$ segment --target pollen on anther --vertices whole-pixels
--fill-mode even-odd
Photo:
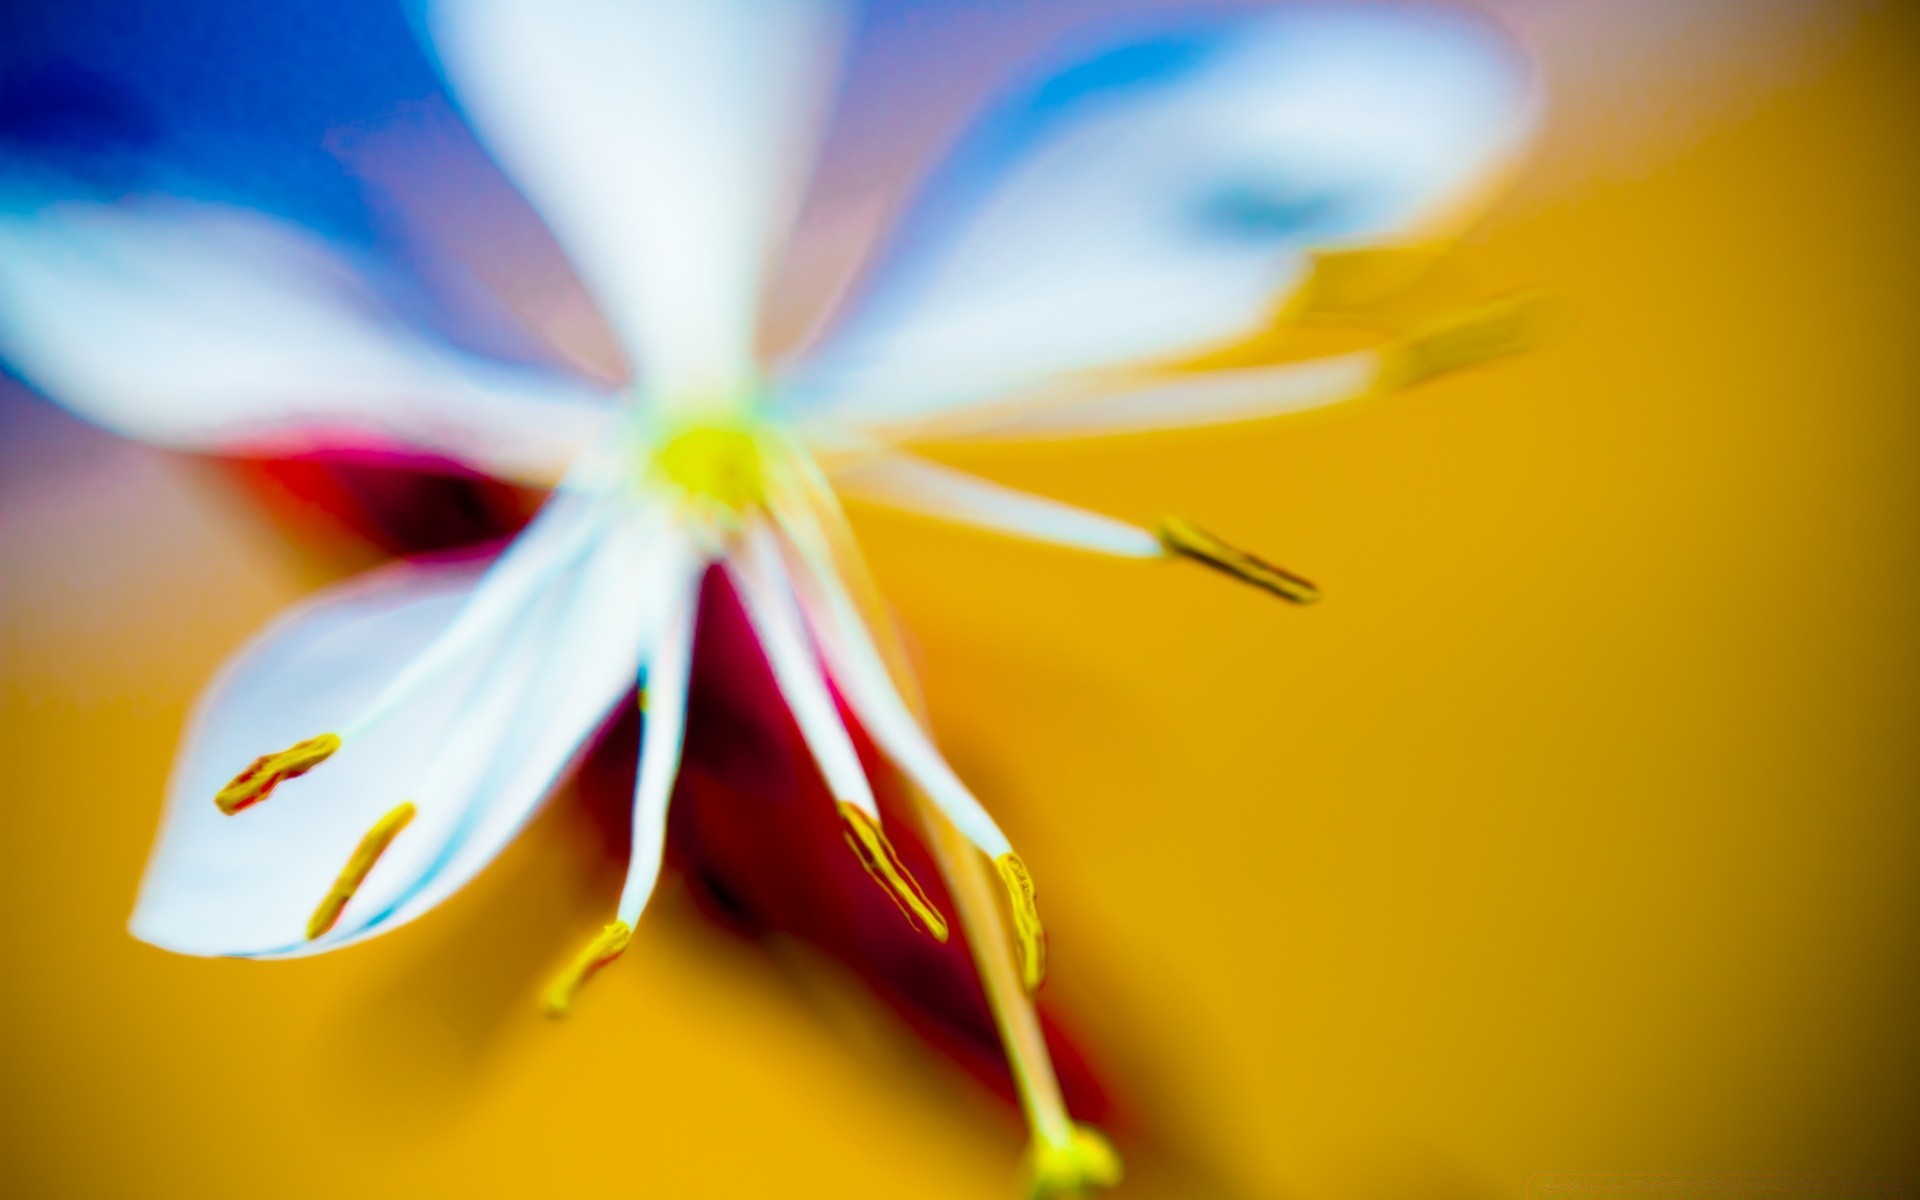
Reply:
[[[1531,348],[1545,337],[1556,311],[1548,296],[1537,292],[1525,292],[1500,298],[1474,308],[1454,312],[1409,333],[1385,352],[1376,387],[1383,392],[1408,387],[1437,377],[1473,367]]]
[[[889,896],[914,928],[923,930],[938,942],[945,943],[950,936],[947,920],[933,905],[915,878],[901,861],[893,847],[869,816],[858,807],[842,800],[838,806],[843,823],[843,836],[869,875]]]
[[[558,1017],[566,1015],[581,988],[598,971],[619,957],[627,947],[632,937],[632,928],[623,920],[616,920],[605,927],[553,980],[543,997],[542,1006],[549,1016]]]
[[[1303,578],[1238,548],[1183,519],[1168,516],[1161,521],[1157,534],[1168,555],[1187,558],[1297,604],[1309,604],[1318,600],[1321,594],[1317,586]]]
[[[341,747],[341,739],[335,733],[324,733],[294,744],[284,750],[260,756],[215,795],[215,804],[224,814],[233,815],[266,799],[280,783],[304,775],[333,755]]]
[[[1019,948],[1023,983],[1030,993],[1037,990],[1044,978],[1046,965],[1046,944],[1044,930],[1039,917],[1034,886],[1022,860],[1010,852],[995,858],[995,864],[1008,898]]]
[[[314,911],[307,926],[306,937],[310,941],[321,937],[335,925],[344,909],[394,839],[414,818],[417,810],[412,802],[404,802],[383,816],[368,829],[340,872],[333,886]]]

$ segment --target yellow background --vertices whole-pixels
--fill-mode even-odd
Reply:
[[[873,562],[918,643],[942,740],[1006,821],[1043,888],[1060,997],[1223,1194],[1376,1199],[1518,1195],[1533,1172],[1913,1170],[1920,1059],[1916,946],[1920,334],[1915,325],[1919,28],[1905,5],[1636,1],[1499,8],[1534,43],[1554,88],[1543,146],[1464,254],[1482,281],[1550,286],[1572,314],[1559,339],[1529,357],[1368,405],[1253,428],[1053,450],[953,454],[963,466],[1123,516],[1184,512],[1314,577],[1329,598],[1295,611],[1197,570],[1096,561],[877,514],[858,514]],[[564,1026],[534,1016],[538,983],[596,920],[616,871],[554,818],[438,915],[348,954],[270,966],[169,956],[123,933],[178,724],[205,677],[254,627],[321,579],[202,470],[39,414],[4,458],[0,858],[0,1190],[16,1196],[529,1195],[987,1197],[1008,1194],[1020,1138],[1008,1116],[809,966],[794,975],[702,925],[674,901]],[[1183,1194],[1148,1177],[1137,1194]]]

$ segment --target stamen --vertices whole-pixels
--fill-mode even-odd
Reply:
[[[1031,1145],[1026,1156],[1027,1200],[1049,1200],[1054,1197],[1079,1197],[1092,1187],[1110,1188],[1119,1185],[1124,1174],[1121,1160],[1112,1146],[1098,1130],[1084,1123],[1072,1122],[1066,1139],[1057,1142],[1037,1137]]]
[[[632,937],[632,928],[623,920],[616,920],[604,928],[551,983],[543,999],[543,1006],[548,1016],[559,1017],[566,1015],[579,991],[596,972],[619,957],[627,947]]]
[[[295,744],[282,751],[260,756],[216,794],[214,802],[223,814],[232,815],[266,799],[280,783],[303,775],[333,755],[342,745],[339,735],[324,733]]]
[[[1162,545],[1169,554],[1188,558],[1298,604],[1309,604],[1319,600],[1321,593],[1313,583],[1237,548],[1183,519],[1168,516],[1162,520],[1157,530]]]
[[[1008,897],[1014,923],[1014,930],[1020,951],[1023,984],[1029,993],[1036,991],[1044,978],[1046,966],[1046,943],[1035,900],[1035,889],[1030,876],[1021,859],[1012,852],[996,857],[995,864]]]
[[[940,912],[934,908],[917,882],[898,857],[893,847],[866,813],[849,803],[843,801],[837,804],[843,821],[845,839],[868,873],[890,896],[915,930],[923,929],[938,942],[945,943],[949,936],[948,924]]]
[[[1291,319],[1361,317],[1408,292],[1442,260],[1446,248],[1441,244],[1384,244],[1321,248],[1309,251],[1310,273],[1289,304],[1283,317]]]
[[[307,941],[315,940],[330,930],[375,865],[394,839],[414,818],[417,809],[412,802],[404,802],[378,820],[365,834],[341,871],[328,895],[321,901],[310,918],[306,932]]]
[[[1036,1141],[1057,1147],[1074,1140],[1078,1127],[1069,1119],[1032,1000],[1022,986],[1003,915],[982,851],[990,841],[998,846],[986,854],[996,857],[1010,851],[989,818],[968,808],[935,802],[925,789],[929,777],[921,775],[907,793],[920,815],[938,869],[945,880],[1005,1052],[1023,1113]],[[800,472],[796,477],[811,490],[805,506],[783,512],[782,523],[793,532],[815,583],[857,630],[871,630],[866,648],[876,659],[883,683],[917,729],[924,716],[902,646],[848,530],[831,490],[817,472]],[[1105,1172],[1083,1172],[1089,1184],[1098,1176],[1119,1179],[1119,1162],[1108,1147]],[[1040,1181],[1039,1159],[1059,1156],[1044,1149],[1035,1153],[1035,1182]],[[955,820],[964,819],[979,826],[964,833]],[[1090,1148],[1081,1156],[1099,1158]]]
[[[1375,386],[1384,391],[1407,387],[1447,373],[1468,368],[1530,348],[1543,337],[1550,315],[1548,298],[1540,293],[1521,293],[1448,316],[1408,335],[1385,353]]]

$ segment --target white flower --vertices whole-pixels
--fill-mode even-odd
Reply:
[[[423,11],[423,36],[482,140],[546,220],[630,358],[634,380],[618,391],[473,358],[383,315],[350,256],[260,214],[179,200],[13,204],[0,214],[0,352],[27,380],[84,415],[131,436],[198,450],[264,449],[341,436],[415,446],[511,478],[557,484],[537,519],[488,570],[395,566],[300,607],[243,651],[208,694],[179,757],[164,829],[132,922],[140,938],[186,953],[276,957],[332,949],[412,920],[468,881],[516,834],[614,708],[642,681],[647,723],[635,790],[632,857],[614,922],[560,984],[554,1003],[623,947],[654,886],[678,761],[698,587],[708,569],[724,570],[742,598],[782,691],[871,871],[936,936],[945,925],[891,858],[836,690],[880,749],[1000,872],[1016,902],[1029,985],[1038,981],[1040,943],[1025,875],[1000,828],[945,761],[901,689],[836,492],[1102,554],[1196,558],[1300,600],[1310,587],[1177,521],[1150,530],[1008,490],[919,459],[901,447],[914,437],[1079,435],[1266,416],[1364,394],[1475,356],[1497,321],[1311,363],[1196,372],[1192,359],[1259,334],[1312,276],[1309,250],[1438,236],[1525,140],[1535,100],[1524,64],[1477,23],[1425,9],[1306,8],[1142,38],[1059,70],[989,113],[929,184],[863,295],[817,349],[795,362],[755,360],[761,278],[797,207],[848,20],[830,0],[440,0]],[[1068,1178],[1100,1154],[1061,1132],[1035,1176]]]

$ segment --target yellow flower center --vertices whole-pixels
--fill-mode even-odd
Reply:
[[[675,432],[655,448],[651,465],[655,474],[689,497],[712,505],[733,516],[764,502],[767,490],[767,450],[758,431],[745,424],[694,424]]]

